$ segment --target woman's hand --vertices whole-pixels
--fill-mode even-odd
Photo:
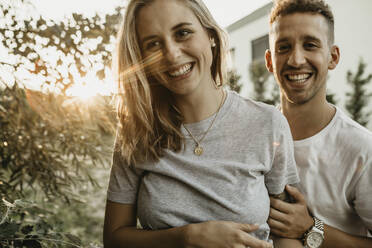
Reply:
[[[258,225],[247,224],[231,222],[227,221],[209,221],[205,222],[196,224],[191,224],[187,226],[186,235],[186,247],[189,248],[248,248],[246,247],[255,248],[272,248],[272,244],[258,239],[248,233],[258,230]]]

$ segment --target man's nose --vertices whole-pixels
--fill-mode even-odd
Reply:
[[[295,67],[299,67],[307,62],[306,61],[306,60],[304,52],[300,47],[295,47],[291,52],[289,56],[288,63],[288,65]]]

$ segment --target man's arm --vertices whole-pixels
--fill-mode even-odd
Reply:
[[[285,238],[274,235],[271,231],[271,237],[274,242],[274,247],[277,248],[303,248],[302,242],[296,239]],[[270,195],[270,197],[276,199],[287,202],[292,202],[293,200],[289,194],[285,189],[282,193],[274,195]]]
[[[279,239],[276,235],[275,237],[272,237],[272,238],[274,242],[274,247],[277,248],[303,248],[303,246],[302,242],[296,239],[280,238]]]
[[[282,237],[299,239],[303,237],[303,235],[314,223],[312,218],[307,208],[306,201],[303,195],[294,187],[287,186],[286,189],[295,202],[291,203],[285,202],[271,197],[271,202],[270,217],[268,223],[271,228],[271,232],[276,235]],[[372,239],[370,238],[351,235],[328,225],[324,223],[324,241],[321,248],[351,248],[355,247],[362,248],[368,248],[372,247]]]

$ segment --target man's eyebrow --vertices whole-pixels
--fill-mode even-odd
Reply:
[[[183,22],[181,23],[180,23],[176,25],[173,28],[172,26],[172,30],[175,30],[183,26],[191,26],[192,24],[193,23]],[[156,35],[152,35],[144,37],[141,41],[141,43],[143,43],[149,40],[153,39],[157,37]]]
[[[284,38],[281,38],[275,41],[275,45],[276,44],[284,42],[288,42],[286,41],[290,40],[286,37],[282,37]]]
[[[311,41],[315,41],[316,42],[321,43],[321,40],[318,38],[314,36],[310,35],[307,35],[303,37],[303,40]],[[275,45],[276,44],[284,42],[287,42],[289,39],[286,37],[282,37],[284,38],[281,38],[275,41]]]
[[[305,38],[305,40],[315,41],[316,42],[321,43],[321,40],[318,38],[314,36],[310,35],[307,35],[303,38]]]

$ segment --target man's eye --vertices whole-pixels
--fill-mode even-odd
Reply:
[[[313,43],[306,43],[305,42],[304,47],[308,49],[313,49],[317,47],[317,45]]]
[[[288,45],[279,45],[277,48],[277,50],[280,54],[280,52],[284,52],[288,50],[289,50],[290,46]]]

